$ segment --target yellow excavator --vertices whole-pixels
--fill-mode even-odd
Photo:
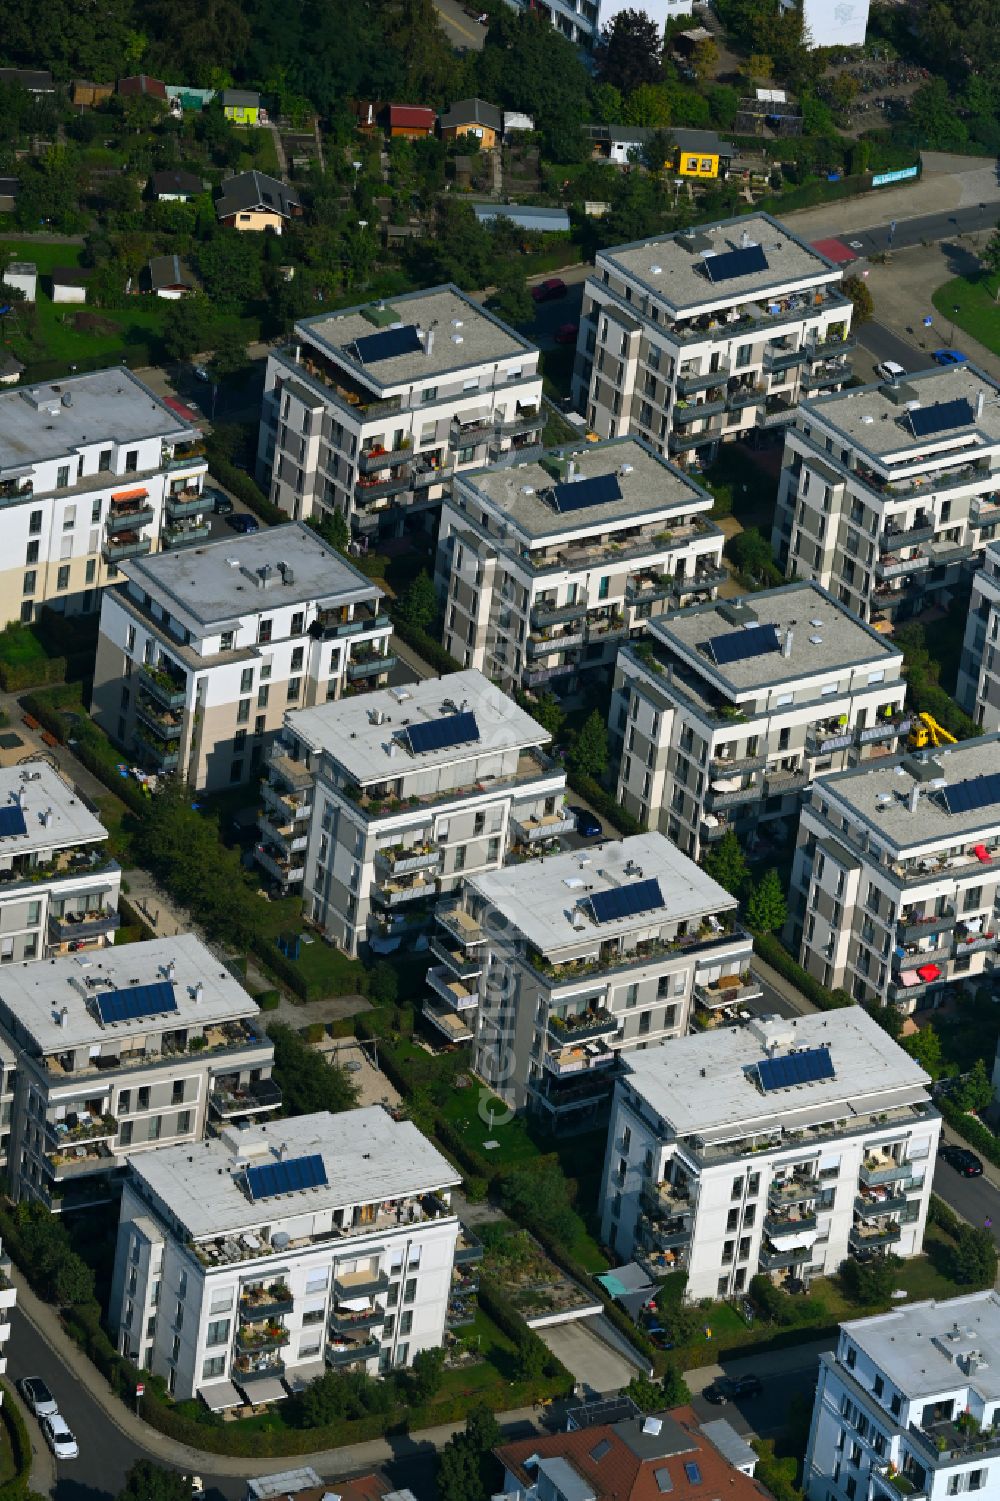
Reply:
[[[908,739],[909,749],[921,749],[929,746],[937,748],[943,745],[957,743],[956,738],[942,726],[929,713],[923,712],[914,716]]]

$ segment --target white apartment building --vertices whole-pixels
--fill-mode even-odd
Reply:
[[[992,1501],[1000,1485],[1000,1382],[995,1356],[1000,1344],[1000,1298],[994,1289],[938,1302],[928,1301],[894,1308],[890,1312],[841,1324],[837,1350],[819,1356],[819,1376],[804,1467],[803,1487],[810,1501],[850,1501],[859,1496],[875,1501],[897,1501],[900,1495],[932,1501],[979,1491]]]
[[[106,732],[152,770],[181,774],[194,789],[211,791],[256,779],[290,706],[323,703],[385,683],[396,658],[389,651],[391,624],[383,608],[383,592],[307,526],[294,523],[124,565],[126,580],[103,597],[93,692],[94,715]]]
[[[712,597],[728,575],[722,563],[723,533],[707,518],[714,498],[637,439],[623,439],[550,451],[530,461],[505,463],[456,477],[451,496],[442,502],[436,569],[438,593],[445,601],[444,646],[455,658],[482,671],[504,687],[573,689],[582,674],[611,666],[619,643],[652,615],[696,598]]]
[[[305,915],[352,955],[366,938],[390,942],[404,927],[429,920],[429,905],[469,875],[499,867],[512,847],[533,854],[574,824],[564,805],[565,773],[543,753],[551,735],[474,669],[378,691],[363,698],[289,713],[265,783],[258,862],[283,891],[302,883]],[[284,845],[275,850],[274,830],[283,831]]]
[[[968,586],[972,558],[980,558],[1000,519],[997,472],[1000,468],[1000,386],[971,364],[921,372],[896,383],[869,386],[805,400],[787,433],[772,542],[787,575],[814,578],[863,619],[880,622],[901,620],[933,605],[948,605],[956,591]]]
[[[441,914],[444,933],[465,936],[464,958],[479,962],[478,1003],[474,1018],[474,1066],[478,1075],[511,1109],[532,1111],[554,1132],[591,1125],[608,1104],[620,1055],[684,1036],[697,1004],[701,1024],[714,1024],[721,1010],[760,993],[749,981],[752,941],[734,922],[738,902],[659,834],[654,832],[548,858],[539,866],[517,865],[466,880],[455,915]],[[444,999],[455,972],[447,960],[427,977],[437,998]]]
[[[1000,737],[994,734],[939,750],[916,753],[835,775],[811,788],[803,804],[789,894],[788,938],[805,968],[829,988],[843,989],[857,1001],[891,1003],[906,1012],[939,1004],[957,983],[976,983],[992,972],[1000,934],[996,912],[1000,871],[1000,777],[996,773]]]
[[[15,1066],[3,1089],[12,1096],[7,1169],[14,1198],[35,1200],[58,1212],[114,1198],[127,1156],[180,1142],[189,1153],[212,1126],[265,1114],[280,1106],[280,1093],[270,1077],[274,1049],[259,1022],[257,1004],[200,940],[187,934],[7,969],[0,994],[0,1058],[10,1054]]]
[[[647,826],[658,828],[694,858],[731,828],[751,838],[761,823],[797,819],[802,790],[819,776],[896,750],[910,723],[902,711],[906,692],[901,652],[815,584],[802,582],[738,599],[697,606],[651,619],[644,637],[624,644],[619,652],[609,715],[613,759],[618,761],[617,795],[622,807]]]
[[[0,769],[0,966],[102,948],[112,944],[119,924],[120,867],[105,851],[108,833],[88,801],[47,762],[39,761]]]
[[[0,574],[0,625],[36,619],[42,605],[71,614],[97,609],[100,588],[117,578],[119,562],[198,536],[203,514],[202,487],[207,467],[199,430],[184,422],[125,366],[0,393],[0,537],[7,566]]]
[[[986,733],[1000,731],[1000,658],[996,644],[1000,635],[1000,542],[987,543],[979,571],[973,576],[971,594],[956,687],[956,700]]]
[[[442,1345],[461,1226],[449,1204],[461,1177],[410,1121],[398,1122],[379,1105],[333,1115],[321,1113],[222,1134],[193,1153],[177,1146],[131,1159],[122,1198],[110,1315],[120,1350],[140,1366],[163,1377],[177,1399],[200,1395],[211,1409],[279,1400],[288,1394],[282,1379],[298,1387],[331,1368],[382,1371],[410,1365],[419,1351]]]
[[[803,393],[840,387],[851,373],[845,357],[855,344],[850,332],[852,305],[839,289],[843,271],[768,214],[754,214],[600,251],[585,289],[573,381],[574,404],[600,438],[630,433],[644,438],[658,451],[684,461],[710,462],[721,441],[778,428],[791,421]]]
[[[455,286],[440,286],[393,299],[311,317],[295,324],[294,345],[268,355],[258,453],[258,476],[274,502],[295,519],[326,519],[339,510],[359,537],[433,529],[441,498],[455,470],[477,467],[504,452],[538,443],[544,422],[538,350]]]
[[[692,1301],[741,1293],[757,1273],[801,1283],[835,1272],[848,1255],[866,1258],[890,1251],[905,1258],[921,1252],[941,1120],[927,1093],[929,1077],[860,1006],[788,1019],[766,1018],[743,1026],[687,1036],[645,1054],[629,1054],[616,1084],[604,1171],[602,1238],[623,1260],[635,1257],[654,1279],[676,1269],[687,1273],[686,1297]]]

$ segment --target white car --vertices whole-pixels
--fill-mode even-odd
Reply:
[[[887,360],[876,365],[876,372],[882,380],[892,382],[905,378],[907,373],[904,367],[893,361]]]
[[[62,1415],[57,1411],[41,1419],[41,1428],[50,1448],[57,1459],[73,1459],[79,1457],[79,1447],[76,1439]]]
[[[39,1377],[25,1377],[20,1380],[19,1387],[25,1402],[35,1416],[39,1418],[55,1414],[58,1410],[56,1401],[44,1382]]]

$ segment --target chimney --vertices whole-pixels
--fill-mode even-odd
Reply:
[[[985,399],[985,392],[981,390],[977,393],[975,409],[975,419],[977,423],[981,422]]]
[[[427,330],[425,342],[425,354],[429,357],[433,350],[435,333],[433,327]]]
[[[195,985],[193,994],[195,1003],[199,1004],[203,1001],[204,987],[203,981],[199,980]]]
[[[51,825],[53,811],[50,805],[41,813],[41,822],[43,827],[47,828]]]
[[[279,1147],[278,1152],[278,1157],[280,1161],[285,1161],[288,1156],[288,1146],[286,1142],[282,1142]]]
[[[575,459],[569,459],[567,467],[567,480],[570,481],[576,479],[577,467]]]
[[[176,967],[175,960],[171,959],[168,964],[166,970],[166,977],[168,982],[172,983],[175,981],[176,971]]]
[[[920,784],[915,781],[911,788],[908,799],[908,806],[911,813],[917,812],[920,790]]]
[[[793,631],[789,628],[785,634],[782,649],[782,654],[785,659],[790,658],[792,653],[793,637]]]
[[[61,1026],[65,1026],[68,1019],[68,1007],[64,1005],[61,1009],[58,1016],[58,1024]]]

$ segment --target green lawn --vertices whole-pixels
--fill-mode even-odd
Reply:
[[[255,168],[260,171],[275,176],[279,176],[279,166],[274,137],[270,129],[262,127],[236,127],[233,132],[239,137],[244,149],[239,170],[249,170]]]
[[[442,1114],[460,1133],[470,1148],[479,1153],[497,1169],[536,1159],[540,1154],[539,1148],[531,1138],[523,1117],[505,1121],[506,1107],[499,1101],[494,1102],[494,1125],[483,1119],[480,1109],[482,1087],[474,1081],[468,1088],[454,1091],[442,1109]],[[486,1152],[485,1145],[488,1140],[501,1143],[498,1148]],[[491,1102],[487,1099],[484,1110],[488,1117]]]
[[[290,960],[301,972],[305,981],[320,988],[324,996],[339,996],[360,991],[364,969],[360,962],[349,957],[325,942],[316,933],[311,933],[312,942],[300,942],[298,960]],[[304,933],[300,896],[290,896],[276,901],[260,901],[260,931],[275,942],[282,934]]]
[[[0,661],[12,666],[16,665],[20,666],[47,660],[47,653],[31,629],[20,624],[12,624],[0,633]]]
[[[0,238],[0,260],[5,264],[11,259],[32,263],[36,266],[40,276],[44,277],[57,267],[76,267],[80,262],[83,246],[76,244],[57,244],[39,243],[30,239]]]
[[[1000,303],[996,299],[1000,278],[992,275],[972,280],[964,277],[955,278],[945,283],[934,292],[932,299],[935,308],[943,317],[948,327],[953,322],[957,327],[977,340],[994,354],[1000,354]],[[941,342],[947,342],[946,336]]]

